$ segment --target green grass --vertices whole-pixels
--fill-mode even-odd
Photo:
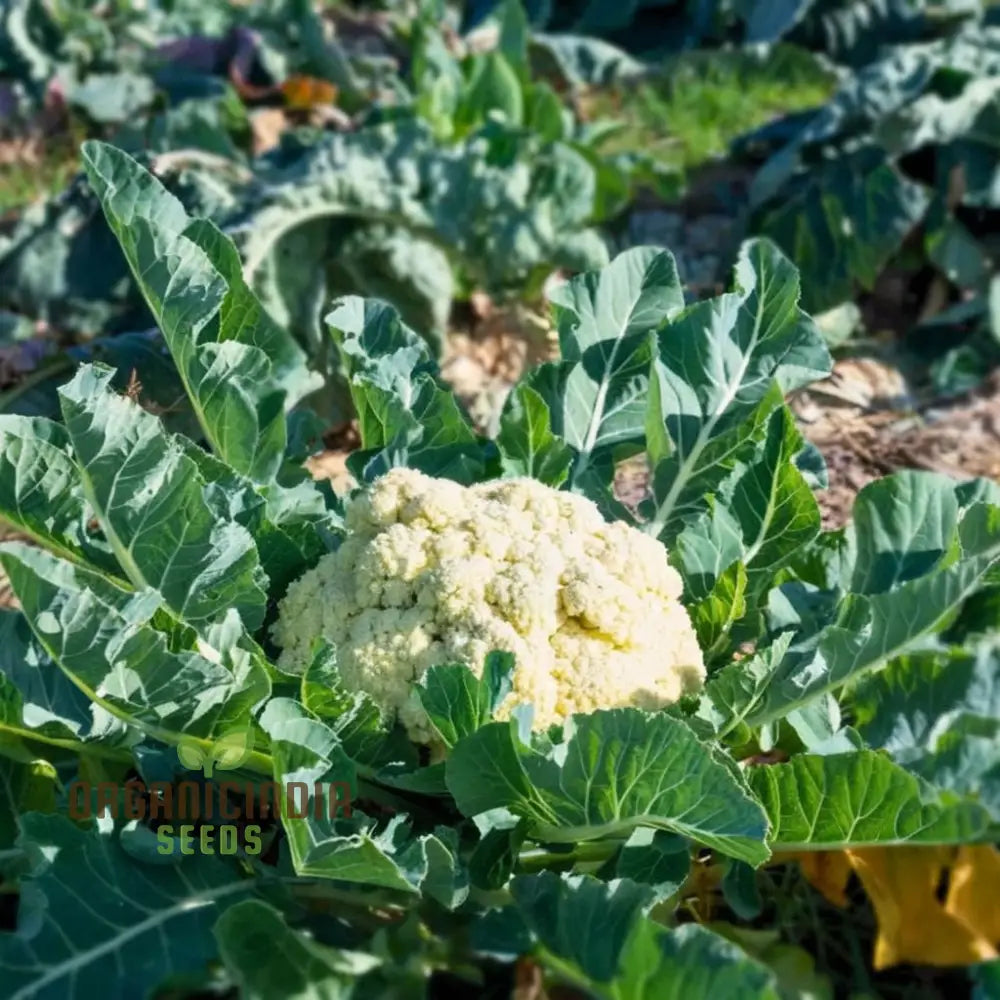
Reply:
[[[737,136],[780,115],[825,102],[836,87],[833,78],[808,52],[789,46],[778,46],[764,57],[736,51],[713,50],[687,53],[666,62],[657,77],[636,86],[599,92],[586,101],[587,117],[621,119],[624,126],[604,143],[607,152],[644,151],[665,164],[687,169],[726,153],[729,143]],[[77,168],[75,146],[67,136],[55,138],[37,163],[0,164],[0,213],[19,208],[39,197],[62,190]]]
[[[688,53],[669,61],[655,78],[632,87],[597,94],[588,103],[588,117],[622,118],[626,125],[607,142],[608,152],[645,151],[664,163],[687,169],[725,153],[735,137],[776,117],[825,102],[835,89],[835,79],[808,52],[789,46],[779,46],[763,57],[732,51],[708,51]]]

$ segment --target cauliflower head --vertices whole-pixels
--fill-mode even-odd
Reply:
[[[701,685],[705,671],[696,635],[680,599],[682,583],[660,542],[623,523],[607,523],[590,500],[528,479],[495,480],[467,487],[407,469],[394,469],[347,502],[347,536],[341,547],[292,584],[281,604],[272,635],[281,650],[280,666],[295,673],[305,670],[314,638],[323,636],[335,646],[344,687],[369,693],[387,717],[400,719],[413,742],[433,744],[436,737],[416,691],[416,683],[432,665],[461,661],[480,674],[487,654],[496,648],[514,654],[513,689],[499,710],[502,718],[518,703],[532,702],[536,730],[595,709],[631,705],[647,709],[661,708]]]

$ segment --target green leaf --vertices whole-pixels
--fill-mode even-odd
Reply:
[[[411,75],[415,92],[414,96],[415,106],[421,117],[429,123],[437,136],[445,140],[453,137],[455,126],[455,114],[465,86],[465,80],[458,60],[449,49],[440,27],[429,13],[415,19],[411,37]]]
[[[379,886],[408,894],[418,893],[424,880],[438,876],[441,854],[427,845],[429,834],[414,840],[400,816],[379,832],[372,821],[357,809],[357,768],[345,753],[331,727],[310,717],[300,705],[288,698],[272,698],[260,718],[260,724],[270,738],[275,780],[283,790],[280,807],[293,865],[297,874]],[[290,786],[297,785],[297,790],[290,796]]]
[[[780,995],[774,976],[767,967],[750,957],[736,945],[696,923],[688,923],[669,931],[651,920],[643,920],[637,923],[623,951],[618,975],[606,989],[598,991],[597,995],[612,1000],[687,1000],[694,997],[738,997],[742,1000],[778,1000]]]
[[[618,967],[620,956],[634,926],[653,897],[652,890],[625,879],[605,883],[586,875],[561,877],[553,872],[544,872],[538,875],[515,877],[509,888],[528,927],[547,949],[580,968],[587,977],[600,981],[612,980]]]
[[[747,585],[747,572],[743,563],[735,562],[717,578],[710,592],[690,609],[691,619],[707,662],[711,662],[725,651],[728,645],[726,640],[734,624],[746,614],[747,608],[745,596]]]
[[[268,692],[268,681],[257,660],[237,649],[226,655],[191,636],[172,635],[158,630],[153,620],[160,608],[160,597],[152,591],[130,592],[98,574],[21,543],[8,542],[0,546],[0,560],[39,644],[64,673],[93,702],[122,719],[167,742],[175,742],[178,733],[207,738],[218,728],[246,719],[252,707]]]
[[[803,276],[803,304],[810,312],[822,312],[855,297],[859,286],[869,291],[904,239],[924,215],[930,202],[924,187],[909,180],[877,149],[869,147],[821,164],[813,163],[793,187],[785,189],[759,213],[755,231],[774,240],[800,266]]]
[[[323,640],[318,642],[313,656],[301,680],[300,699],[303,706],[333,730],[348,757],[357,764],[366,767],[379,767],[394,764],[416,769],[418,762],[416,750],[401,730],[388,728],[375,701],[366,692],[345,690],[337,666],[335,649]]]
[[[408,324],[422,333],[429,349],[437,356],[441,353],[449,322],[456,281],[449,258],[441,248],[428,239],[419,237],[406,227],[377,222],[362,223],[344,220],[344,235],[340,235],[340,225],[328,231],[329,259],[326,271],[326,294],[331,297],[362,293],[369,299],[390,301]],[[283,283],[288,281],[288,271],[301,275],[301,258],[283,254],[273,263],[282,269],[275,277]],[[302,236],[313,231],[308,227],[303,227]],[[286,285],[284,292],[287,299],[291,294]]]
[[[535,33],[531,40],[533,48],[543,50],[553,61],[562,77],[574,88],[604,87],[626,82],[647,72],[648,68],[644,63],[602,38],[560,32],[551,34]]]
[[[727,866],[721,884],[722,891],[726,904],[741,920],[752,921],[761,916],[763,909],[763,901],[755,869],[742,862],[732,861]]]
[[[283,595],[289,583],[315,564],[322,555],[336,547],[336,540],[343,535],[343,516],[332,501],[328,507],[327,498],[317,485],[308,479],[296,482],[296,475],[287,472],[285,485],[274,483],[261,486],[242,476],[188,439],[175,436],[174,441],[195,464],[198,473],[205,482],[204,499],[220,519],[234,521],[249,531],[257,548],[261,564],[270,582],[269,595],[273,600]]]
[[[979,502],[966,510],[953,533],[947,559],[894,558],[892,565],[930,565],[934,568],[889,590],[871,594],[847,594],[831,609],[832,619],[807,622],[784,658],[767,662],[768,670],[758,670],[752,683],[744,683],[726,667],[725,692],[713,690],[716,678],[706,686],[708,700],[728,703],[732,716],[754,727],[772,722],[818,697],[857,680],[908,651],[948,621],[971,595],[983,587],[1000,559],[1000,509]],[[876,501],[891,494],[891,488],[882,485],[870,494],[862,494],[858,502]]]
[[[721,739],[746,724],[746,719],[765,696],[768,687],[781,664],[786,660],[793,636],[791,632],[778,635],[773,643],[757,650],[753,656],[729,663],[711,677],[704,688],[695,716],[689,721],[702,736],[714,736]]]
[[[546,141],[556,141],[567,138],[571,130],[571,122],[567,121],[567,110],[557,92],[543,79],[531,84],[527,94],[526,118],[528,127]]]
[[[985,640],[968,650],[932,651],[901,657],[877,674],[868,678],[851,693],[851,704],[858,728],[868,744],[888,750],[895,756],[936,749],[942,738],[950,731],[975,731],[985,736],[1000,732],[1000,672],[998,668],[999,653],[996,638]]]
[[[624,878],[653,888],[657,902],[667,899],[675,893],[688,878],[691,867],[691,850],[688,841],[677,835],[661,830],[640,827],[633,832],[616,855],[599,873],[602,878]]]
[[[328,947],[309,936],[290,928],[281,913],[261,900],[248,899],[229,907],[216,922],[213,931],[224,964],[246,1000],[300,1000],[306,996],[321,1000],[346,1000],[354,994],[356,980],[380,964],[380,960],[371,954]]]
[[[951,732],[942,737],[935,751],[906,761],[907,770],[935,787],[977,802],[991,813],[994,823],[1000,822],[1000,736],[983,736],[972,733]]]
[[[990,824],[989,812],[972,802],[958,802],[942,795],[879,753],[870,750],[836,755],[797,755],[785,764],[752,767],[748,772],[749,785],[765,807],[772,827],[769,842],[776,851],[825,850],[901,844],[947,844],[968,843],[985,836]]]
[[[321,299],[332,252],[324,239],[298,239],[343,218],[403,227],[416,238],[431,241],[457,264],[469,283],[495,293],[539,287],[545,275],[559,268],[577,270],[602,266],[607,260],[606,246],[590,225],[596,189],[594,170],[584,157],[564,143],[545,143],[531,134],[493,121],[458,144],[442,145],[437,135],[448,134],[453,82],[439,75],[431,100],[430,125],[408,116],[345,133],[327,134],[299,148],[296,155],[271,161],[226,229],[236,234],[244,255],[248,279],[274,315],[299,316],[304,289]],[[441,305],[427,302],[422,310],[433,314]],[[302,337],[317,337],[310,322]]]
[[[43,861],[22,883],[18,932],[0,934],[0,963],[5,971],[5,994],[11,1000],[45,996],[85,999],[113,990],[119,996],[142,996],[171,975],[200,973],[216,955],[210,929],[219,915],[236,900],[254,891],[256,882],[243,877],[237,861],[198,853],[175,865],[138,865],[123,849],[112,822],[103,820],[90,829],[82,829],[60,816],[34,813],[23,816],[20,846]]]
[[[767,858],[765,817],[757,804],[745,791],[732,771],[713,756],[684,723],[665,714],[649,714],[633,709],[615,709],[576,717],[564,727],[564,741],[543,752],[525,747],[517,741],[512,723],[490,723],[458,742],[447,759],[447,784],[461,811],[469,816],[502,806],[531,821],[532,836],[554,842],[569,842],[627,835],[638,826],[669,830],[757,865]]]
[[[556,366],[544,366],[528,378],[527,384],[542,396],[552,412],[552,429],[576,451],[571,481],[580,485],[589,466],[607,461],[614,446],[630,446],[637,451],[643,439],[651,335],[683,308],[683,294],[672,254],[650,247],[638,247],[620,254],[607,267],[576,276],[550,293],[563,362]]]
[[[649,522],[645,530],[668,541],[677,535],[685,522],[706,508],[705,498],[714,493],[772,411],[780,405],[782,393],[826,375],[832,363],[818,328],[798,307],[799,282],[794,266],[768,241],[750,241],[742,247],[735,271],[736,291],[690,307],[660,330],[651,376],[659,386],[651,398],[674,446],[670,455],[658,463],[653,474],[653,498],[646,506]]]
[[[469,858],[469,876],[472,883],[480,889],[495,890],[504,888],[511,876],[519,860],[519,853],[525,838],[525,830],[520,824],[510,828],[494,827],[485,832]]]
[[[524,119],[524,97],[520,80],[514,68],[502,52],[493,51],[476,58],[472,77],[457,110],[457,117],[462,133],[478,126],[492,114],[498,114],[511,126],[520,126]]]
[[[739,527],[742,537],[741,561],[746,566],[749,586],[758,593],[772,584],[774,576],[787,562],[790,556],[804,548],[820,533],[819,508],[811,490],[794,462],[804,443],[789,408],[782,406],[769,417],[760,453],[751,460],[737,463],[733,478],[720,489],[720,502],[726,505]]]
[[[804,445],[787,406],[780,406],[770,414],[755,447],[737,461],[703,514],[688,523],[674,542],[672,556],[684,578],[690,596],[699,600],[692,613],[708,662],[723,661],[742,640],[755,641],[762,631],[761,605],[781,575],[787,573],[789,561],[807,548],[820,532],[820,514],[814,495],[794,461]]]
[[[33,759],[29,752],[23,753],[24,759],[15,759],[9,748],[0,741],[0,852],[6,852],[12,849],[20,833],[22,815],[33,812],[50,813],[55,811],[60,785],[55,767],[46,759]],[[0,864],[0,878],[4,877]]]
[[[110,389],[111,369],[86,365],[59,392],[64,416],[85,491],[121,565],[135,587],[154,589],[177,616],[197,625],[219,619],[231,608],[237,610],[250,631],[262,625],[267,597],[266,584],[252,536],[241,524],[222,520],[205,499],[206,483],[201,479],[195,461],[164,432],[158,419]]]
[[[259,482],[271,481],[279,470],[285,450],[285,407],[316,387],[317,381],[306,374],[304,355],[283,330],[271,321],[242,279],[239,256],[230,242],[210,222],[190,219],[179,202],[129,156],[105,144],[90,141],[83,146],[84,166],[141,290],[162,331],[203,430],[216,453],[233,468]]]
[[[851,706],[858,728],[868,744],[888,750],[904,767],[935,785],[976,799],[1000,818],[1000,687],[995,636],[966,649],[934,650],[903,656],[851,692]]]
[[[428,474],[468,483],[482,479],[484,466],[482,448],[468,418],[460,410],[453,394],[438,378],[437,368],[420,339],[401,322],[394,308],[380,303],[368,303],[353,296],[340,300],[326,319],[350,375],[351,395],[356,408],[363,450],[352,455],[348,466],[359,479],[368,482],[395,466],[413,467]]]
[[[128,71],[115,73],[88,73],[82,82],[70,82],[66,89],[65,100],[97,125],[104,126],[118,124],[144,115],[156,97],[156,89],[153,81],[147,76]]]
[[[970,971],[970,978],[974,985],[972,1000],[995,1000],[1000,994],[1000,959],[977,964]]]
[[[432,666],[420,680],[418,691],[421,702],[435,728],[448,748],[454,747],[459,740],[473,733],[492,720],[494,713],[511,689],[511,677],[514,667],[514,657],[509,653],[493,651],[486,656],[481,677],[477,677],[464,663]]]
[[[573,457],[570,448],[552,432],[550,411],[542,396],[527,384],[516,385],[505,401],[496,442],[501,454],[501,466],[506,477],[528,476],[552,487],[559,487],[567,478]]]
[[[952,544],[959,518],[959,500],[954,479],[940,474],[911,470],[905,470],[869,484],[859,493],[852,512],[848,542],[855,557],[848,590],[863,594],[879,594],[931,572],[945,556]]]
[[[685,1000],[696,997],[736,997],[752,1000],[778,1000],[779,994],[771,971],[730,942],[698,924],[689,923],[670,930],[644,915],[653,898],[649,889],[620,878],[607,884],[588,876],[562,876],[547,872],[537,876],[516,878],[510,887],[524,923],[537,941],[535,957],[555,978],[600,1000]]]
[[[12,610],[0,610],[0,742],[5,737],[12,739],[39,738],[44,742],[80,741],[80,750],[98,741],[108,747],[126,743],[129,737],[129,729],[99,705],[92,704],[83,692],[54,664],[34,637],[23,614]]]
[[[260,719],[260,724],[270,739],[275,781],[283,787],[281,813],[295,870],[302,875],[316,875],[352,881],[363,881],[412,892],[393,861],[383,853],[365,833],[342,835],[337,829],[350,829],[351,802],[357,797],[357,769],[343,751],[333,731],[321,722],[311,718],[301,706],[289,699],[277,698],[270,701]],[[295,782],[303,783],[306,809],[301,808],[302,803],[289,801],[288,787]],[[290,804],[305,816],[289,815]]]
[[[530,25],[524,5],[518,0],[503,0],[500,4],[498,50],[502,53],[509,64],[522,78],[530,78],[530,66],[528,62],[528,46],[530,31]]]
[[[423,894],[449,910],[455,910],[465,902],[469,893],[468,875],[458,856],[459,846],[458,832],[454,828],[438,826],[433,834],[422,836],[411,842],[399,855],[399,862],[413,885],[418,887]]]
[[[550,291],[562,357],[579,362],[589,347],[602,346],[604,355],[610,358],[618,343],[628,337],[656,332],[684,308],[684,297],[674,258],[670,252],[652,247],[636,247],[619,255],[604,268],[577,276]]]
[[[0,518],[54,552],[66,558],[89,562],[112,573],[120,571],[106,542],[87,530],[91,514],[86,501],[65,428],[45,418],[4,415],[0,417]]]

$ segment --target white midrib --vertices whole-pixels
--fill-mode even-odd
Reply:
[[[771,479],[767,502],[756,539],[745,551],[742,561],[748,567],[762,547],[767,537],[767,533],[774,519],[777,509],[777,471]]]
[[[109,491],[109,501],[107,507],[98,502],[96,488],[86,463],[81,460],[78,464],[81,483],[85,497],[98,517],[102,527],[115,555],[132,585],[139,590],[146,589],[153,590],[163,598],[159,587],[152,584],[147,580],[141,568],[135,560],[132,551],[136,538],[131,545],[126,545],[115,529],[112,521],[111,510],[114,495],[117,491],[119,478],[127,463],[123,464],[116,473]],[[176,610],[163,603],[174,617],[183,622],[189,595],[183,608]],[[176,549],[171,558],[171,564],[178,553]],[[219,658],[221,663],[221,653],[214,651]],[[120,587],[121,582],[111,581]],[[205,644],[209,649],[213,649],[206,641]],[[86,564],[85,568],[91,569],[90,565]]]
[[[611,382],[611,373],[621,342],[626,337],[627,321],[621,325],[619,336],[615,340],[607,359],[594,403],[588,428],[580,454],[579,463],[573,477],[576,481],[582,473],[589,465],[589,461],[593,451],[602,421],[604,406]]]
[[[153,914],[136,924],[125,929],[112,939],[85,951],[79,952],[50,968],[40,977],[9,996],[8,1000],[29,1000],[45,987],[114,951],[127,942],[166,922],[191,910],[211,904],[217,900],[238,892],[246,892],[253,888],[253,881],[241,881],[220,886],[212,890],[206,890],[196,897],[186,899]]]
[[[116,472],[109,491],[109,503],[107,508],[98,501],[96,487],[87,464],[82,458],[77,461],[83,493],[97,516],[114,553],[132,586],[138,589],[153,589],[146,579],[132,554],[131,546],[126,546],[114,527],[110,514],[112,499],[117,490],[118,481],[127,464],[127,459]]]
[[[675,480],[663,501],[657,508],[655,516],[641,528],[654,537],[658,537],[670,513],[694,466],[707,445],[717,424],[732,402],[742,383],[754,351],[758,343],[763,314],[763,295],[758,293],[758,308],[755,316],[753,333],[740,365],[731,381],[721,402],[700,430],[691,449],[682,461]]]

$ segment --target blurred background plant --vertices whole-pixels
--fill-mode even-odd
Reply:
[[[179,394],[153,323],[92,195],[77,175],[77,146],[88,136],[110,140],[149,166],[192,213],[210,218],[238,244],[246,278],[277,322],[293,333],[325,384],[308,402],[328,428],[351,417],[343,376],[319,320],[334,297],[353,292],[387,299],[425,336],[447,372],[471,377],[467,399],[510,385],[507,370],[547,351],[542,293],[546,283],[605,262],[610,253],[643,242],[671,247],[692,300],[718,291],[745,235],[768,234],[802,269],[804,299],[840,355],[875,354],[898,371],[906,387],[882,394],[918,408],[980,386],[1000,356],[993,223],[998,206],[996,126],[1000,41],[996,7],[965,0],[790,0],[764,5],[737,0],[587,2],[400,0],[377,3],[318,3],[313,0],[161,0],[140,5],[89,0],[9,0],[0,18],[0,410],[52,413],[55,383],[84,358],[100,358],[118,367],[121,386],[135,370],[151,403],[168,411]],[[501,331],[502,346],[481,345],[483,330]]]

